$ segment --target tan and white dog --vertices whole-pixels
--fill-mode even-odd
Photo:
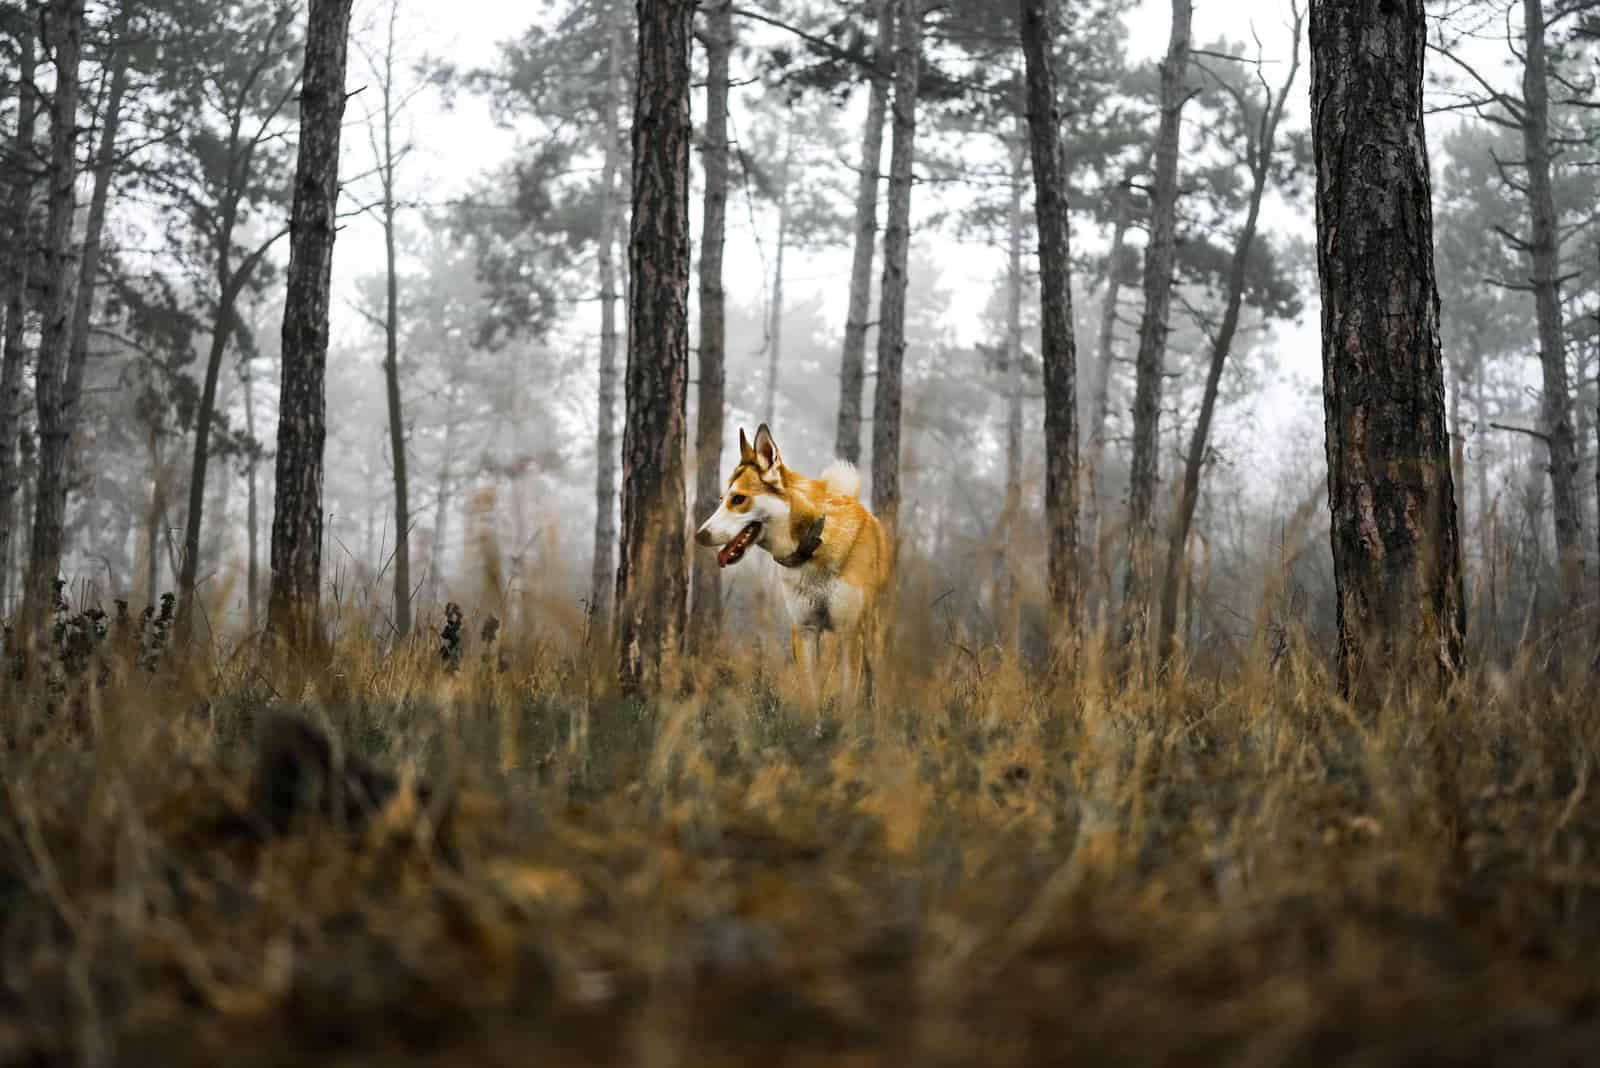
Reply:
[[[870,687],[872,646],[875,634],[877,603],[890,575],[890,550],[882,525],[857,497],[862,479],[854,466],[838,459],[815,480],[786,468],[767,425],[760,425],[753,446],[740,428],[740,456],[718,508],[696,531],[697,543],[718,548],[718,564],[724,568],[739,561],[752,544],[766,550],[780,567],[794,653],[804,675],[813,705],[820,700],[823,680],[822,641],[824,634],[835,634],[842,653],[846,688],[854,690],[858,673]]]

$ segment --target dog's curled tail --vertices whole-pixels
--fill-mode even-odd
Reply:
[[[836,459],[822,471],[821,480],[832,494],[854,497],[858,495],[861,485],[861,476],[855,465],[843,459]]]

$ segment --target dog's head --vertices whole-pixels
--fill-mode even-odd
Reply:
[[[724,567],[738,561],[752,544],[766,544],[767,531],[788,523],[790,506],[784,480],[784,469],[778,449],[766,424],[761,424],[751,445],[741,427],[739,436],[740,456],[718,508],[696,531],[696,541],[703,546],[719,547],[718,565]]]

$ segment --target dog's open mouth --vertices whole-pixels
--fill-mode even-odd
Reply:
[[[717,556],[719,567],[724,568],[739,561],[759,536],[762,526],[759,522],[752,522],[746,526],[732,539],[719,549]]]

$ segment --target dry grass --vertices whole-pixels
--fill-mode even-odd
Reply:
[[[637,706],[605,697],[606,658],[584,647],[582,622],[524,605],[498,651],[467,644],[458,673],[441,668],[432,634],[382,654],[359,626],[344,626],[330,667],[312,672],[242,653],[144,670],[109,640],[105,670],[8,682],[0,722],[0,1064],[1041,1064],[1578,1064],[1600,1044],[1600,815],[1592,783],[1599,723],[1590,681],[1558,685],[1532,668],[1464,683],[1449,707],[1402,698],[1366,715],[1339,704],[1317,659],[1302,651],[1122,689],[1088,648],[1079,671],[1054,675],[908,619],[873,712],[841,711],[820,736],[791,703],[793,679],[759,669],[756,649],[714,663],[676,664],[677,695]],[[271,795],[293,779],[307,796],[347,800],[273,833]],[[321,725],[335,741],[331,772],[296,731],[286,712]]]

